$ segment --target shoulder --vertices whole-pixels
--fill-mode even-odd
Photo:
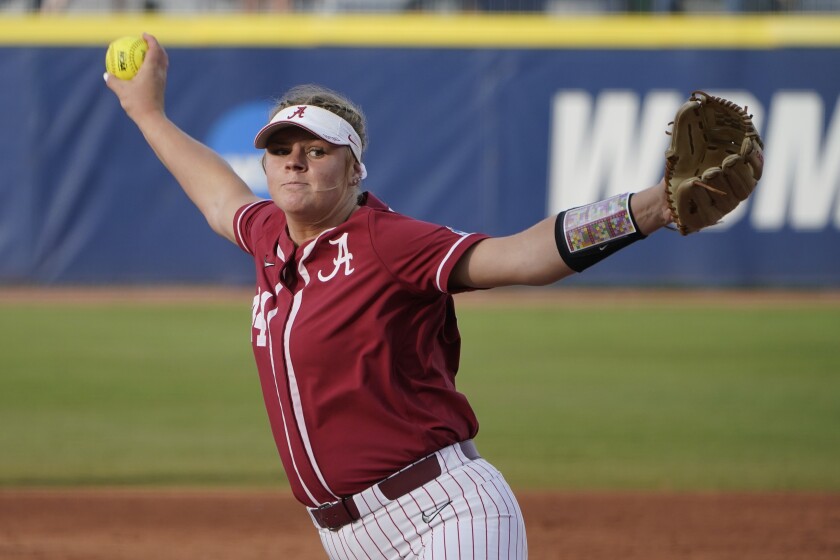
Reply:
[[[442,226],[413,217],[395,210],[369,192],[363,194],[363,203],[360,209],[361,213],[367,217],[369,223],[381,227],[398,227],[434,229],[442,228]]]
[[[393,211],[372,210],[367,212],[368,227],[371,247],[380,261],[399,281],[417,291],[436,293],[449,291],[449,277],[455,265],[469,248],[489,236],[478,233],[465,233],[452,228],[410,217]]]
[[[270,200],[260,200],[238,208],[234,216],[234,234],[238,245],[247,252],[253,253],[259,240],[274,230],[282,231],[285,226],[286,219],[284,213]]]
[[[432,259],[455,256],[459,256],[468,247],[488,236],[481,234],[464,232],[452,227],[442,225],[406,215],[394,210],[369,193],[365,193],[364,203],[359,212],[359,218],[366,221],[372,244],[383,255],[408,257],[421,253]]]

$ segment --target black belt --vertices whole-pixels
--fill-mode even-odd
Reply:
[[[395,500],[433,480],[442,474],[442,468],[435,453],[384,480],[376,485],[385,497],[390,500]],[[360,513],[351,495],[334,503],[310,510],[317,523],[323,528],[336,530],[361,518]],[[457,444],[466,457],[472,460],[481,458],[472,440],[468,440]]]

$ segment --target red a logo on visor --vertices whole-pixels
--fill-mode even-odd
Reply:
[[[291,119],[295,117],[298,117],[303,118],[304,116],[304,112],[306,108],[306,106],[298,106],[294,113],[287,117],[287,119]]]

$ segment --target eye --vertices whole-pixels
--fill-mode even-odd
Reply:
[[[325,150],[323,148],[315,146],[307,148],[307,155],[312,158],[320,158],[325,154]]]
[[[276,145],[271,145],[266,148],[266,151],[271,155],[286,155],[290,153],[289,148],[274,144]]]

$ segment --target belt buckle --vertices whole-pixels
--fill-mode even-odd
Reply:
[[[320,517],[327,526],[327,529],[334,532],[338,531],[346,525],[351,523],[359,518],[358,514],[355,514],[347,504],[352,500],[352,496],[342,498],[338,501],[321,505],[315,510],[320,512]],[[355,509],[355,503],[353,503],[353,509]]]

